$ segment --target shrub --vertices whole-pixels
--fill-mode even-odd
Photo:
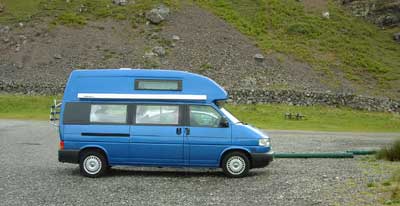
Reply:
[[[86,18],[84,16],[78,15],[74,13],[73,13],[68,12],[63,14],[58,17],[55,23],[57,24],[58,23],[65,25],[85,25],[86,23]]]
[[[398,140],[394,142],[393,145],[389,146],[386,147],[377,152],[377,158],[380,159],[385,159],[391,161],[400,161],[400,140]]]

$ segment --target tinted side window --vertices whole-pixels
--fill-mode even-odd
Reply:
[[[189,108],[190,126],[199,127],[219,127],[222,117],[214,108],[210,106],[198,105],[190,105]]]
[[[88,103],[66,103],[66,105],[64,109],[63,120],[64,124],[88,124],[89,122],[90,104]]]
[[[127,122],[127,105],[111,104],[92,104],[90,110],[90,122],[93,123],[109,123],[118,124],[118,123],[122,124],[126,124]]]
[[[179,123],[179,106],[177,105],[137,105],[136,108],[136,121],[135,119],[136,124],[151,124],[172,125],[178,125]]]

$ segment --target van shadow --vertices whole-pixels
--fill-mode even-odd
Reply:
[[[162,169],[158,170],[150,169],[142,169],[138,170],[132,169],[128,169],[112,168],[109,172],[107,176],[107,177],[126,176],[141,176],[152,177],[150,176],[157,177],[225,177],[223,173],[222,172],[217,170],[205,171],[200,169],[198,170],[178,170],[169,169],[169,168],[166,170]]]
[[[221,170],[217,169],[210,169],[212,170],[204,169],[184,169],[164,168],[160,169],[156,168],[142,168],[134,169],[128,168],[130,169],[120,168],[113,168],[102,178],[123,177],[129,177],[127,176],[136,177],[185,177],[189,178],[194,177],[212,177],[227,178]],[[247,177],[251,177],[256,176],[263,175],[266,173],[263,171],[250,171]],[[79,168],[68,171],[74,176],[81,176]]]

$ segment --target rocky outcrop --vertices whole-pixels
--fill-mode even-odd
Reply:
[[[400,0],[339,0],[343,5],[349,8],[354,16],[359,16],[365,18],[370,21],[381,27],[385,27],[400,26]]]

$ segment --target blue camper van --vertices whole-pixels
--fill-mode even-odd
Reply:
[[[103,175],[113,166],[122,165],[168,167],[194,167],[221,168],[228,177],[244,177],[251,168],[258,168],[267,166],[273,159],[273,154],[268,136],[257,129],[241,122],[223,107],[223,102],[228,99],[228,94],[222,87],[212,80],[206,77],[188,72],[169,70],[116,69],[104,69],[100,70],[76,70],[72,72],[67,83],[62,102],[52,105],[51,121],[59,120],[60,147],[58,153],[59,162],[74,163],[79,164],[82,175],[89,177],[98,177]]]

